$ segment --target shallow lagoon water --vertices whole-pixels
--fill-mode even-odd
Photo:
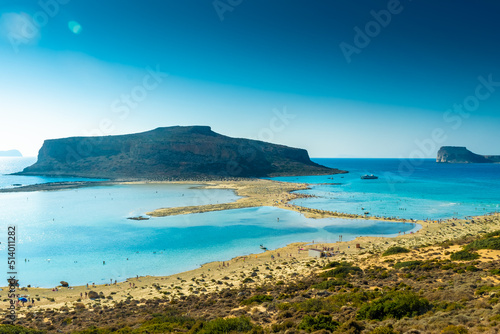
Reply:
[[[206,262],[228,260],[236,256],[261,252],[259,244],[274,249],[297,241],[336,242],[340,233],[346,241],[361,235],[394,236],[400,231],[409,232],[417,231],[420,226],[413,224],[387,223],[362,220],[322,219],[318,220],[308,219],[296,212],[269,207],[242,209],[158,218],[142,221],[126,220],[127,215],[140,214],[157,207],[188,205],[198,201],[196,193],[202,190],[183,185],[127,185],[47,192],[6,194],[0,194],[1,212],[9,212],[7,219],[2,219],[2,229],[6,230],[7,223],[17,225],[18,247],[18,277],[22,285],[53,287],[63,280],[75,285],[108,283],[111,279],[121,281],[137,275],[168,275],[196,268]],[[228,202],[237,198],[231,190],[210,190],[212,202]],[[10,208],[23,206],[27,209],[21,214],[17,214]]]
[[[107,272],[109,276],[112,265],[109,260],[106,269],[89,266],[94,260],[105,261],[109,258],[121,257],[126,252],[131,254],[146,249],[160,249],[164,243],[155,226],[142,221],[133,221],[125,218],[140,215],[157,208],[179,206],[230,202],[239,198],[231,190],[201,190],[189,185],[123,185],[44,192],[18,193],[0,193],[1,230],[7,231],[7,225],[17,226],[17,253],[19,277],[22,283],[43,286],[53,286],[67,276],[73,284],[83,284],[97,276],[101,277],[101,272]],[[127,266],[143,268],[148,262],[138,258],[137,263],[130,262]],[[6,235],[1,237],[0,249],[5,250]],[[134,275],[151,273],[134,269]],[[115,273],[112,277],[117,280],[126,278]],[[187,216],[178,216],[179,222],[185,221]],[[177,238],[173,233],[169,240]]]
[[[336,242],[340,233],[345,241],[361,235],[394,236],[400,231],[415,231],[420,227],[415,225],[334,219],[308,220],[298,213],[269,207],[244,209],[157,218],[144,221],[129,221],[126,217],[142,215],[157,208],[231,202],[238,198],[232,190],[200,189],[195,186],[178,184],[137,184],[94,187],[45,192],[13,193],[0,193],[0,229],[6,231],[8,225],[15,225],[17,230],[17,271],[20,284],[44,287],[54,287],[63,279],[73,285],[82,285],[89,283],[104,284],[112,280],[122,281],[129,277],[148,275],[169,275],[196,268],[207,262],[228,260],[236,256],[262,252],[258,245],[263,244],[271,250],[298,241]],[[6,235],[0,236],[0,248],[5,255]]]
[[[261,252],[259,244],[274,249],[295,242],[336,242],[341,233],[345,242],[359,236],[396,236],[400,232],[416,232],[420,226],[414,224],[388,223],[365,220],[321,219],[308,219],[296,212],[269,207],[243,209],[159,218],[142,221],[126,220],[130,216],[143,215],[150,210],[165,207],[231,202],[238,198],[231,190],[199,189],[188,185],[146,184],[106,186],[46,192],[0,194],[0,229],[6,231],[6,225],[16,225],[18,230],[18,276],[22,285],[53,287],[63,280],[75,285],[90,283],[108,283],[111,279],[121,281],[137,275],[167,275],[193,269],[206,262],[228,260],[236,256]],[[280,180],[316,183],[308,192],[319,197],[297,200],[297,204],[343,212],[361,213],[369,210],[373,215],[394,216],[409,218],[444,218],[483,214],[499,210],[500,196],[500,165],[441,165],[427,159],[410,174],[399,173],[400,161],[396,159],[319,159],[319,163],[349,170],[345,175],[284,178]],[[363,181],[360,176],[369,172],[380,176],[379,180]],[[6,235],[2,235],[0,248],[5,251]]]

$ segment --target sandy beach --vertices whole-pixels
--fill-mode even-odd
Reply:
[[[117,302],[129,299],[140,301],[155,298],[160,298],[166,301],[181,299],[190,294],[205,294],[228,287],[237,287],[243,285],[258,285],[263,283],[296,280],[304,277],[318,269],[310,265],[311,259],[308,255],[308,249],[318,249],[329,248],[337,253],[331,258],[319,260],[323,263],[332,260],[352,261],[362,267],[371,265],[385,249],[395,245],[412,248],[435,245],[448,240],[458,239],[466,236],[489,232],[500,228],[500,214],[495,214],[466,220],[449,220],[445,222],[437,222],[415,221],[423,227],[418,232],[393,238],[371,237],[360,237],[351,241],[328,244],[313,244],[313,241],[288,245],[282,248],[206,264],[195,270],[164,277],[132,277],[121,283],[92,286],[59,287],[52,289],[21,287],[16,293],[34,298],[36,303],[23,306],[19,304],[18,313],[20,317],[27,312],[39,309],[52,309],[84,307],[91,308],[101,305],[111,307]],[[287,204],[291,200],[302,196],[292,191],[308,188],[305,184],[284,183],[266,180],[251,180],[247,181],[231,181],[209,182],[201,186],[209,188],[232,189],[242,198],[233,203],[156,210],[148,215],[160,216],[259,206],[274,206],[286,209],[299,211],[312,218],[336,217],[360,218],[354,215],[343,215],[320,210],[305,209]],[[9,301],[7,294],[7,288],[3,286],[0,296],[0,307],[2,314],[6,314]],[[483,251],[488,258],[500,259],[500,251]],[[429,247],[427,253],[437,257],[444,256],[443,252]],[[88,298],[91,291],[95,292],[102,297],[95,299]]]
[[[206,182],[201,182],[200,189],[229,189],[234,190],[237,195],[243,197],[234,202],[223,204],[212,204],[196,206],[191,206],[171,208],[162,208],[147,213],[148,216],[158,217],[226,210],[253,207],[271,206],[283,209],[296,211],[308,218],[326,218],[330,217],[356,219],[364,218],[373,220],[396,221],[402,222],[409,220],[392,217],[376,217],[368,215],[361,215],[338,212],[302,207],[297,205],[289,204],[293,200],[301,198],[311,197],[312,196],[295,192],[301,190],[309,189],[309,185],[302,183],[294,183],[260,179],[247,180]],[[179,183],[190,184],[193,182],[168,182],[171,183]]]

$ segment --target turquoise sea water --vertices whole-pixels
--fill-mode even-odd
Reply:
[[[294,204],[307,207],[349,213],[362,214],[367,211],[374,216],[397,217],[412,219],[440,219],[481,215],[491,212],[500,211],[500,164],[440,164],[432,160],[368,159],[312,159],[317,163],[349,171],[349,173],[334,176],[284,177],[274,179],[283,181],[311,183],[311,189],[302,192],[318,197],[295,200]],[[379,180],[361,180],[360,175],[373,174],[379,176]]]
[[[395,236],[400,231],[409,232],[418,230],[419,226],[412,224],[383,223],[363,220],[355,221],[336,219],[309,220],[295,212],[268,207],[244,209],[151,219],[147,221],[131,221],[118,214],[121,206],[123,212],[130,209],[126,203],[109,205],[114,213],[101,217],[96,213],[102,210],[102,203],[88,202],[74,206],[75,197],[62,191],[50,198],[39,199],[44,205],[56,203],[62,207],[49,211],[30,207],[35,219],[24,216],[15,220],[18,230],[18,276],[23,286],[28,284],[49,287],[57,285],[59,281],[64,280],[76,285],[94,282],[98,284],[107,283],[111,279],[120,281],[138,275],[168,275],[196,268],[203,263],[214,261],[226,261],[236,256],[262,252],[259,247],[260,243],[272,249],[297,241],[337,241],[339,233],[343,235],[343,240],[350,240],[360,235]],[[77,198],[100,194],[104,196],[112,187],[106,189],[86,188]],[[96,214],[66,215],[62,206],[71,205],[71,211],[78,213],[88,211]],[[142,197],[133,201],[139,205],[145,205]],[[138,192],[132,188],[122,188],[127,193]],[[219,192],[214,198],[221,198],[228,195]],[[187,189],[174,189],[182,192],[187,193]]]
[[[156,208],[164,207],[229,202],[237,198],[231,190],[207,190],[185,185],[157,185],[147,184],[87,188],[49,192],[11,193],[0,194],[0,243],[1,257],[6,261],[7,224],[17,225],[17,269],[21,285],[52,287],[64,280],[73,285],[107,283],[111,279],[121,281],[136,275],[168,275],[195,268],[206,262],[227,260],[236,256],[261,252],[259,245],[263,244],[271,249],[300,241],[335,242],[341,233],[345,241],[363,235],[394,236],[401,232],[414,232],[420,227],[414,224],[384,223],[367,220],[307,219],[295,212],[269,207],[234,210],[158,218],[142,221],[128,221],[125,217],[141,215]],[[390,215],[412,218],[464,216],[498,210],[499,198],[499,165],[437,165],[427,160],[409,175],[398,173],[398,160],[344,159],[317,159],[319,163],[349,170],[350,174],[343,175],[288,178],[282,180],[316,183],[309,192],[319,197],[298,201],[302,205],[358,213],[362,206],[373,214]],[[361,181],[359,175],[373,173],[380,176],[379,180]],[[25,177],[19,177],[21,184],[29,183]],[[338,183],[342,185],[323,185],[317,183]]]

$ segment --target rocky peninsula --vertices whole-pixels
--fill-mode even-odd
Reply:
[[[93,137],[76,137],[60,139],[46,140],[39,152],[37,163],[24,169],[19,175],[69,176],[114,179],[133,179],[154,180],[183,179],[251,177],[266,177],[296,175],[320,175],[337,174],[346,172],[319,165],[311,161],[306,150],[268,143],[261,141],[239,138],[232,138],[213,132],[209,126],[176,126],[160,128],[142,133],[125,135]]]
[[[437,160],[435,160],[439,163],[500,163],[500,156],[486,155],[479,155],[474,153],[470,151],[465,147],[444,146],[438,151]]]

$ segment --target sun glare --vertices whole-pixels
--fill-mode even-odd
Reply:
[[[68,29],[69,27],[70,31],[77,35],[81,33],[82,29],[82,27],[78,22],[74,21],[70,21],[68,24]]]

